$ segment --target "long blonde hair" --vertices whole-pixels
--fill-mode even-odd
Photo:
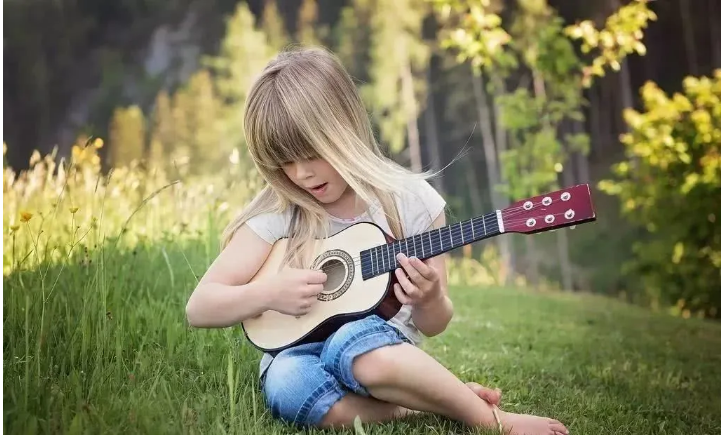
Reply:
[[[374,136],[367,111],[350,76],[335,55],[323,48],[294,48],[279,53],[264,69],[250,89],[245,105],[244,130],[249,153],[267,185],[226,228],[222,237],[222,247],[226,246],[243,223],[255,216],[267,213],[282,213],[292,207],[295,212],[288,234],[288,248],[284,261],[290,265],[307,267],[309,263],[308,245],[315,239],[328,234],[328,215],[321,205],[308,193],[294,184],[282,170],[282,163],[314,158],[323,158],[334,168],[368,207],[378,200],[394,237],[404,239],[404,232],[393,195],[404,189],[410,181],[429,178],[427,173],[415,174],[384,156]]]

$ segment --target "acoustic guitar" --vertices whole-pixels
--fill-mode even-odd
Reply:
[[[532,234],[594,221],[596,217],[588,184],[582,184],[515,202],[506,208],[399,240],[393,238],[374,223],[366,222],[357,223],[330,237],[316,240],[314,250],[316,256],[311,268],[322,270],[327,274],[327,280],[317,302],[305,316],[292,316],[270,310],[243,322],[242,326],[248,340],[260,350],[271,353],[304,343],[323,341],[345,323],[375,314],[388,321],[402,308],[393,291],[393,285],[397,280],[393,272],[399,266],[395,255],[402,253],[424,260],[470,244],[506,233]],[[251,282],[275,275],[283,268],[281,262],[287,246],[287,239],[281,239],[274,244],[268,257]]]

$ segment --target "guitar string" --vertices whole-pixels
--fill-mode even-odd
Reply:
[[[475,217],[471,219],[452,224],[438,229],[434,229],[434,231],[449,229],[451,237],[455,237],[463,234],[463,226],[467,226],[469,221],[470,222],[474,221],[478,219],[482,219],[481,222],[483,223],[486,215],[494,214],[493,212],[482,216]],[[511,223],[516,212],[523,210],[526,212],[531,210],[525,210],[522,205],[515,207],[510,207],[502,211],[507,213],[507,218],[503,223],[518,224],[524,221]],[[541,216],[529,217],[528,218],[540,219],[548,215],[561,215],[565,213],[556,213],[554,214],[545,214]],[[356,263],[360,260],[360,256],[352,258]],[[497,220],[494,224],[496,227],[495,231],[499,230]],[[402,241],[415,237],[408,237],[404,239],[395,241]],[[454,227],[460,228],[454,230]],[[431,246],[431,251],[434,249]],[[464,223],[461,225],[458,223]]]
[[[528,220],[528,218],[520,219],[509,216],[507,220],[504,220],[504,224],[513,225],[524,223]],[[327,274],[341,268],[345,268],[345,265],[341,264],[340,265],[336,265],[320,270]],[[485,234],[497,232],[500,229],[496,220],[496,223],[488,226],[486,230]],[[460,227],[455,231],[450,227],[451,235],[454,238],[460,238],[464,231],[462,227]],[[362,261],[362,256],[352,257],[355,267],[361,266]],[[535,219],[542,219],[549,215],[556,216],[564,215],[566,213],[557,213],[553,214],[545,214],[541,216],[531,217]],[[436,249],[433,245],[433,241],[430,237],[428,241],[431,247],[431,254]],[[384,261],[386,258],[384,255],[383,257]],[[401,242],[405,240],[397,240]],[[413,238],[412,236],[407,238]]]
[[[527,218],[519,220],[509,217],[509,218],[503,222],[511,225],[515,225],[527,222]],[[489,225],[486,231],[486,234],[495,232],[499,230],[497,221],[495,224]],[[342,265],[336,265],[327,269],[320,269],[325,272],[329,272],[338,268],[345,267]],[[451,234],[454,238],[460,238],[463,229],[459,229]],[[354,266],[359,266],[362,260],[360,256],[352,258],[354,262]],[[546,214],[542,216],[534,217],[532,218],[544,218],[549,215],[558,216],[565,214],[566,213],[558,213],[554,214]],[[437,248],[434,247],[432,239],[429,238],[428,241],[431,247],[431,253]],[[385,253],[382,258],[385,260]],[[404,241],[403,239],[398,241]]]

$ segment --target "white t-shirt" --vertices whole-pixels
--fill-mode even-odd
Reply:
[[[446,205],[445,201],[433,187],[426,181],[417,181],[407,188],[410,193],[402,193],[395,197],[403,228],[404,237],[409,237],[429,230],[433,222],[443,211]],[[268,243],[272,244],[279,239],[287,237],[288,229],[291,219],[291,210],[278,214],[262,214],[249,219],[246,223],[255,233]],[[369,211],[351,219],[343,219],[331,216],[329,234],[333,235],[358,222],[369,221],[379,225],[388,235],[393,235],[385,216],[382,212],[380,204],[377,200],[368,208]],[[410,306],[404,304],[397,314],[387,322],[398,329],[413,343],[418,345],[422,340],[422,335],[413,323]],[[260,376],[266,370],[272,360],[272,356],[266,353],[260,363]]]

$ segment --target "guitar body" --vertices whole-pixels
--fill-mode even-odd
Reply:
[[[361,222],[353,225],[338,233],[325,239],[316,240],[312,269],[324,269],[328,277],[322,292],[308,314],[298,317],[269,310],[257,317],[244,321],[242,325],[247,338],[256,348],[270,353],[301,344],[325,340],[343,324],[375,313],[387,321],[397,313],[401,306],[391,289],[396,277],[389,272],[363,281],[360,269],[360,252],[370,246],[385,244],[394,240],[374,223]],[[281,239],[275,243],[266,261],[250,282],[253,282],[276,275],[285,268],[281,263],[287,248],[287,239]]]
[[[315,257],[311,268],[324,271],[328,277],[322,292],[308,314],[297,317],[270,311],[242,322],[245,335],[255,347],[271,354],[296,345],[325,340],[345,323],[375,314],[387,321],[396,315],[402,306],[392,290],[396,280],[394,272],[398,266],[396,255],[401,252],[424,260],[472,243],[507,233],[533,234],[595,221],[596,217],[588,184],[582,184],[517,201],[505,208],[463,221],[407,237],[402,240],[395,240],[375,224],[366,222],[357,223],[330,237],[316,240],[313,250]],[[287,239],[282,239],[275,243],[266,261],[251,282],[274,276],[285,268],[282,263],[287,247]]]

